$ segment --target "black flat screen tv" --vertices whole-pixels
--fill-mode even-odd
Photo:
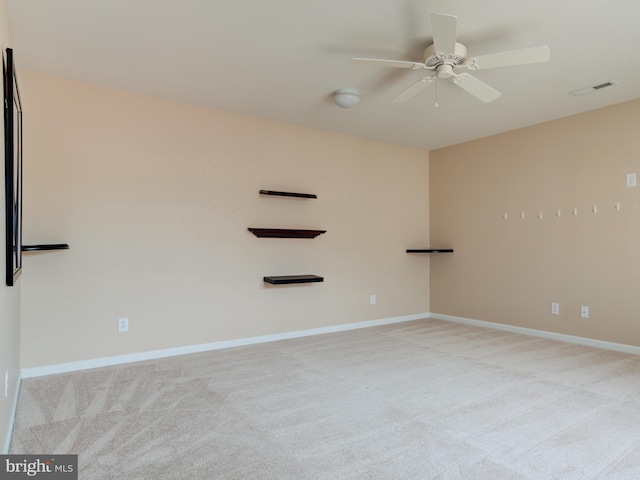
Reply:
[[[13,49],[7,47],[4,62],[4,121],[5,129],[4,133],[5,147],[5,194],[6,254],[6,282],[7,286],[13,286],[21,273],[22,265],[22,205],[23,175],[22,114],[22,109],[15,71]]]

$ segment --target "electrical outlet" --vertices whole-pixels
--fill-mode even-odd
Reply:
[[[376,303],[376,295],[371,295],[370,298],[370,303],[371,305],[375,305]]]
[[[559,315],[559,303],[555,303],[555,302],[551,304],[551,313],[554,315]]]
[[[127,318],[119,318],[118,321],[118,332],[123,333],[123,332],[127,332],[129,329],[129,319]]]
[[[635,187],[636,185],[636,173],[630,173],[626,175],[626,186],[629,187]]]
[[[587,306],[581,306],[581,317],[584,318],[589,318],[589,307]]]

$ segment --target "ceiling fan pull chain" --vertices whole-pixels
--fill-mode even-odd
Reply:
[[[438,100],[438,77],[436,76],[434,80],[435,86],[435,106],[436,108],[439,107]]]

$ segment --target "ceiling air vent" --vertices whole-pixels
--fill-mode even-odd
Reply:
[[[610,81],[576,90],[570,92],[571,95],[578,96],[594,92],[598,90],[618,84],[618,82],[611,79]]]

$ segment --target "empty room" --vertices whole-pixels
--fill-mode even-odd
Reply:
[[[638,2],[465,0],[242,1],[234,0],[0,0],[0,45],[3,61],[4,110],[3,285],[0,289],[0,455],[0,478],[162,479],[640,479],[640,207],[640,39]]]

